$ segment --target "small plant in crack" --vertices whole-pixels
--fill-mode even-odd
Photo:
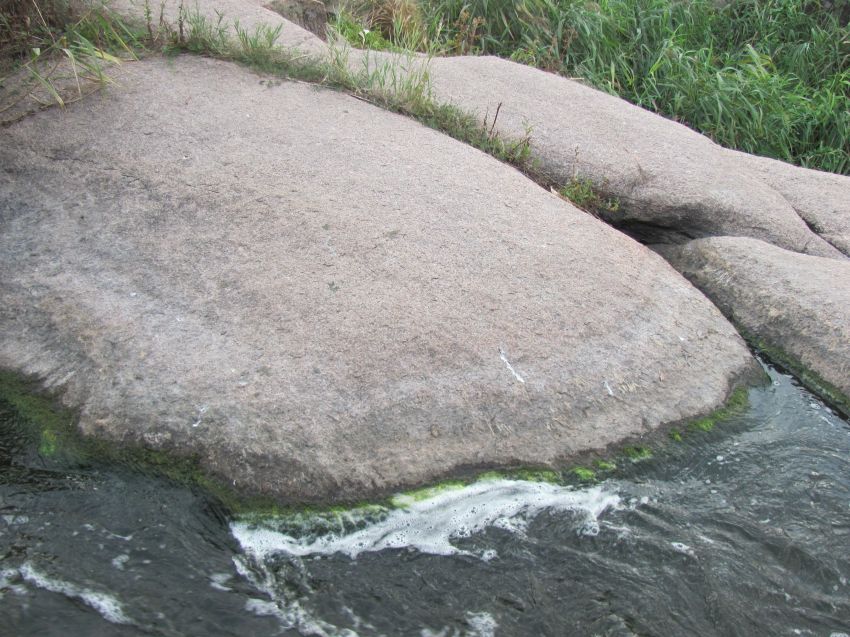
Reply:
[[[616,197],[605,197],[590,179],[573,177],[570,182],[558,190],[558,194],[586,212],[598,216],[608,213],[618,213],[620,204]]]
[[[597,217],[602,217],[618,212],[620,208],[619,198],[613,197],[608,197],[603,194],[603,188],[595,184],[591,179],[580,176],[574,167],[573,175],[569,182],[556,190],[557,194],[571,202],[577,207]],[[579,149],[575,148],[575,166],[578,166]]]

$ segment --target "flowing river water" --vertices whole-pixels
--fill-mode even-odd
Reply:
[[[234,520],[203,494],[126,467],[49,462],[17,435],[16,416],[6,404],[0,412],[0,635],[32,636],[165,635],[410,635],[425,637],[537,635],[701,635],[803,635],[845,637],[850,633],[850,425],[784,374],[769,368],[772,385],[750,390],[750,408],[707,433],[690,433],[681,441],[662,445],[651,458],[621,461],[607,480],[585,487],[495,478],[436,492],[429,498],[410,498],[403,508],[354,511],[335,516],[295,515],[273,520]]]

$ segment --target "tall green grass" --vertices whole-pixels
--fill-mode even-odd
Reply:
[[[441,41],[446,52],[461,50],[499,55],[573,77],[699,130],[725,146],[837,173],[850,174],[850,29],[840,24],[835,13],[823,10],[818,0],[735,0],[721,8],[712,0],[476,0],[422,0],[428,41]]]

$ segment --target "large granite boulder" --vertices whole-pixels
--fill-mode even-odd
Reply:
[[[39,113],[0,132],[0,366],[35,377],[80,413],[79,428],[90,437],[196,455],[206,470],[240,488],[296,500],[349,500],[479,467],[555,464],[585,450],[600,448],[721,406],[736,382],[754,369],[753,359],[732,327],[706,298],[652,251],[540,188],[508,166],[423,126],[342,94],[299,83],[269,81],[235,65],[196,56],[127,64],[116,88],[67,108]]]
[[[693,241],[681,247],[663,250],[666,257],[716,303],[728,317],[745,330],[776,359],[788,363],[803,379],[811,382],[841,408],[850,414],[850,316],[850,261],[829,259],[798,254],[749,238],[718,237]]]

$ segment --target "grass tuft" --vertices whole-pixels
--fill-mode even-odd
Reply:
[[[613,462],[604,460],[594,460],[594,466],[600,471],[614,471],[617,469],[617,465]]]
[[[612,197],[606,197],[601,191],[591,180],[574,177],[571,181],[557,191],[559,195],[573,203],[577,207],[597,217],[603,217],[607,214],[613,214],[619,212],[619,199]]]
[[[53,105],[64,106],[111,82],[108,70],[127,59],[135,59],[144,34],[130,28],[99,5],[80,5],[62,0],[8,0],[0,9],[0,118],[7,124],[34,110]]]

